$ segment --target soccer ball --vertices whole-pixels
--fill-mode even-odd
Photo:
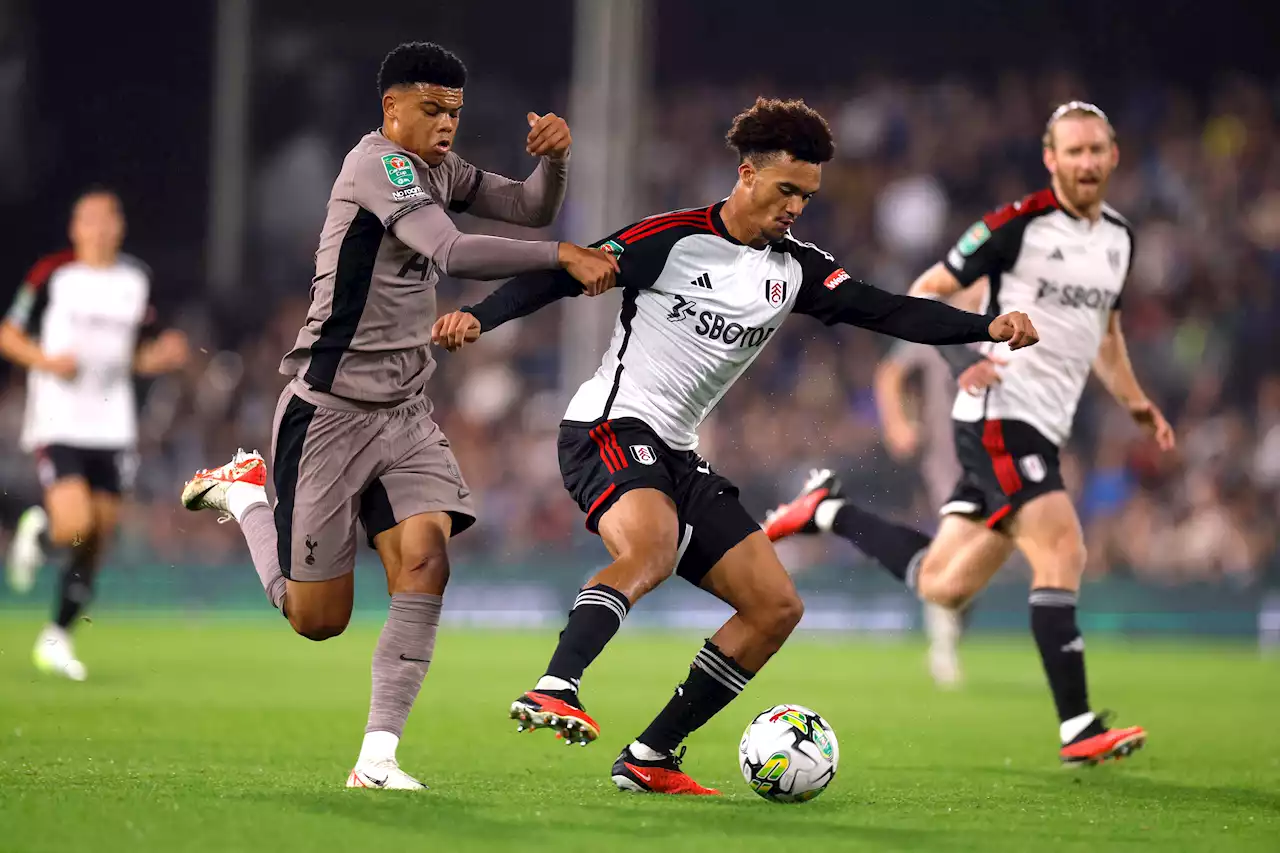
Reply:
[[[832,728],[821,716],[812,710],[798,705],[778,705],[761,713],[747,726],[739,745],[739,760],[744,779],[756,793],[768,800],[784,803],[804,802],[817,797],[830,783],[836,773],[839,757],[838,741]]]

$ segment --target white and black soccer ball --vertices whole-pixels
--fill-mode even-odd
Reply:
[[[835,777],[839,758],[839,745],[833,729],[820,715],[808,708],[797,705],[778,705],[761,713],[747,726],[739,745],[739,761],[744,778],[750,787],[765,799],[783,803],[792,803],[808,801],[820,795]]]

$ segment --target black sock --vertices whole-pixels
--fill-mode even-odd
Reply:
[[[69,561],[61,576],[55,614],[55,624],[66,630],[80,614],[92,598],[97,565],[97,548],[90,542],[81,542],[70,549]]]
[[[603,584],[583,589],[579,592],[545,674],[570,682],[576,691],[584,672],[618,631],[630,608],[630,602],[624,594]]]
[[[659,752],[669,752],[731,702],[745,687],[754,674],[746,670],[707,640],[691,664],[689,676],[676,690],[675,694],[639,738],[639,742]]]
[[[913,579],[908,575],[917,556],[923,553],[932,541],[930,537],[912,528],[889,521],[846,502],[836,512],[831,527],[832,532],[848,540],[866,554],[876,560],[893,575],[909,585],[913,585]]]
[[[1069,590],[1047,587],[1032,589],[1030,596],[1030,618],[1032,630],[1061,722],[1089,713],[1084,657],[1084,641],[1077,626],[1076,613],[1077,593]],[[1101,723],[1096,720],[1090,725],[1101,731]]]

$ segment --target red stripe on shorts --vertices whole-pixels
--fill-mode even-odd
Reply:
[[[1018,472],[1015,460],[1006,447],[1001,420],[989,420],[985,421],[982,443],[991,458],[994,472],[1005,496],[1012,496],[1023,488],[1023,482]]]
[[[616,436],[609,421],[605,421],[602,426],[609,439],[611,445],[617,457],[620,462],[619,469],[630,467],[626,456],[617,440]]]
[[[618,468],[613,456],[613,451],[603,433],[603,424],[592,429],[589,434],[598,446],[601,457],[610,473],[615,473]]]

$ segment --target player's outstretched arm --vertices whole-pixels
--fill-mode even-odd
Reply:
[[[458,230],[446,214],[435,203],[420,208],[398,220],[393,226],[397,237],[416,252],[433,260],[446,274],[464,278],[491,280],[538,271],[565,270],[595,295],[612,287],[618,270],[617,261],[607,253],[567,243],[525,241],[485,235],[466,234]]]
[[[511,279],[474,306],[465,306],[461,309],[438,318],[432,329],[432,343],[453,352],[466,344],[476,341],[482,332],[489,331],[511,320],[528,315],[562,298],[576,296],[584,292],[582,285],[566,272],[531,273]]]
[[[802,286],[795,305],[795,312],[813,316],[828,325],[840,323],[854,325],[904,340],[933,345],[960,344],[988,341],[1007,342],[1011,350],[1035,344],[1039,337],[1029,318],[1023,312],[1012,312],[990,320],[984,316],[964,311],[938,301],[891,293],[860,281],[853,280],[841,269],[837,269],[823,279],[807,280]]]
[[[1160,410],[1145,394],[1133,370],[1120,322],[1120,311],[1114,309],[1109,316],[1108,326],[1093,365],[1094,373],[1117,402],[1125,408],[1137,423],[1150,433],[1162,450],[1169,451],[1176,446],[1175,432]]]
[[[920,275],[908,290],[908,296],[943,301],[955,305],[957,301],[963,299],[970,304],[956,306],[973,311],[979,310],[976,303],[981,299],[967,298],[971,294],[975,297],[979,296],[978,289],[972,286],[979,281],[985,282],[985,275],[966,286],[946,264],[939,262]],[[951,368],[953,377],[969,379],[968,386],[974,384],[970,377],[974,376],[975,370],[984,372],[984,378],[998,382],[993,365],[982,365],[988,359],[982,352],[967,345],[938,346],[939,353]]]
[[[474,184],[466,210],[476,216],[528,227],[546,227],[552,223],[562,207],[567,187],[569,151],[572,140],[566,120],[551,113],[541,116],[531,112],[527,116],[530,129],[526,142],[527,153],[541,158],[531,175],[522,182],[491,173],[475,172]]]

